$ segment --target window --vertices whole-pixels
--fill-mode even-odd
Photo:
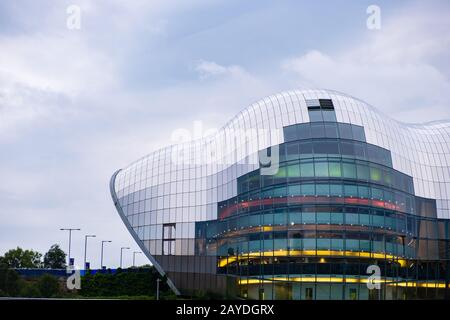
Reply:
[[[334,110],[334,106],[332,100],[330,99],[319,99],[319,103],[322,110]]]
[[[365,186],[358,186],[358,197],[366,199],[368,199],[370,196],[369,188]]]
[[[310,157],[313,152],[312,151],[312,143],[310,142],[301,142],[299,146],[299,152],[302,157]]]
[[[301,189],[300,185],[289,185],[288,188],[288,195],[291,196],[297,196],[301,195]]]
[[[330,162],[329,165],[329,176],[332,177],[341,177],[342,173],[341,172],[341,166],[340,162]]]
[[[297,139],[297,127],[296,125],[292,125],[283,128],[284,134],[284,138],[285,142],[290,141],[298,140]]]
[[[360,251],[359,240],[351,239],[346,239],[345,244],[346,242],[346,249],[354,251]],[[351,220],[353,218],[350,218],[350,223],[349,222],[347,219],[348,218],[346,215],[346,223],[349,224],[351,224],[352,221]],[[358,223],[356,217],[356,224]]]
[[[379,162],[380,158],[381,158],[382,161],[384,157],[384,153],[382,151],[383,149],[376,147],[378,146],[368,144],[367,147],[367,157],[369,161],[378,162]]]
[[[307,287],[309,288],[305,288],[305,300],[313,300],[313,288]]]
[[[248,183],[249,190],[253,190],[260,187],[260,183],[259,176],[258,174],[254,174],[249,176]]]
[[[312,124],[311,125],[311,137],[314,138],[324,138],[325,136],[325,128],[323,124],[324,123],[314,123]]]
[[[365,159],[365,145],[362,143],[355,142],[354,145],[354,153],[355,157],[362,159]]]
[[[285,178],[286,176],[286,167],[282,166],[280,166],[278,170],[278,171],[274,177],[277,178]]]
[[[307,124],[301,124],[297,126],[297,131],[299,140],[300,139],[309,139],[311,138],[311,134],[310,125],[309,123]]]
[[[320,99],[318,100],[307,100],[306,102],[308,107],[308,111],[310,119],[310,122],[324,122],[322,121],[336,122],[336,116],[332,100],[330,99]]]
[[[387,184],[389,186],[393,185],[392,184],[392,173],[389,171],[383,171],[384,180],[385,184]]]
[[[357,174],[358,180],[362,180],[367,181],[369,180],[369,168],[365,165],[357,165]]]
[[[313,184],[302,184],[301,187],[301,191],[302,195],[309,196],[314,196],[316,195],[315,190],[315,185]]]
[[[345,178],[356,179],[356,166],[353,164],[348,163],[344,163],[342,164],[343,170],[343,177]]]
[[[340,123],[338,124],[339,130],[339,134],[341,139],[350,139],[350,141],[353,137],[352,131],[352,127],[350,124]]]
[[[316,187],[316,194],[319,196],[328,196],[330,193],[330,189],[328,184],[317,184]]]
[[[349,156],[353,157],[355,153],[354,146],[355,145],[351,142],[341,142],[340,146],[341,154],[344,156]]]
[[[174,239],[175,237],[175,224],[171,223],[172,224],[164,224],[163,227],[163,239],[168,240]]]
[[[360,220],[360,224],[366,226],[370,225],[370,215],[366,214],[360,214],[359,217]],[[370,250],[370,249],[371,248],[367,249]]]
[[[274,224],[277,225],[286,225],[286,222],[287,216],[286,212],[282,211],[283,212],[278,212],[274,214]],[[279,233],[274,233],[274,237],[280,239],[285,239],[287,236],[285,232],[281,232]]]
[[[345,185],[344,188],[344,195],[347,197],[357,197],[358,195],[358,187],[354,185]]]
[[[310,110],[309,109],[308,114],[309,112],[310,122],[319,122],[323,121],[322,112],[321,110]]]
[[[302,222],[306,224],[312,224],[316,223],[316,213],[314,212],[302,212]],[[312,247],[316,245],[316,239],[309,239],[310,243],[310,247]],[[303,242],[305,245],[305,247],[307,243],[305,238],[305,241]]]
[[[286,160],[286,146],[285,144],[281,144],[280,146],[279,144],[279,162],[287,161]],[[271,154],[271,153],[272,152],[268,153],[268,156],[272,155]]]
[[[336,212],[331,214],[331,223],[334,224],[343,224],[344,222],[344,214],[339,212]],[[340,245],[339,249],[343,249],[343,240],[340,240]]]
[[[372,188],[371,190],[372,194],[372,198],[375,199],[379,200],[383,200],[383,190],[381,189],[376,188]]]
[[[163,255],[174,255],[175,253],[175,240],[164,240],[163,243]]]
[[[287,176],[290,178],[296,177],[300,177],[300,168],[299,164],[295,164],[287,166]]]
[[[371,167],[370,170],[370,179],[373,181],[381,181],[381,170],[377,168]]]
[[[265,295],[264,288],[260,288],[258,291],[259,300],[265,300]]]
[[[342,188],[342,184],[331,184],[330,187],[330,195],[333,196],[341,197],[343,193]]]
[[[165,255],[174,255],[175,253],[175,244],[176,230],[175,226],[177,226],[173,223],[169,223],[171,224],[163,224],[163,233],[162,250],[162,254]]]
[[[313,163],[302,163],[300,164],[301,176],[304,177],[314,177],[314,168]]]
[[[285,197],[287,192],[286,190],[286,186],[281,186],[283,187],[278,187],[273,189],[273,197]]]
[[[338,142],[336,141],[320,141],[314,143],[314,154],[317,155],[321,155],[331,154],[335,155],[339,154],[339,149]]]
[[[337,138],[339,137],[337,128],[337,124],[335,123],[326,123],[325,126],[325,134],[327,138]]]
[[[365,133],[364,132],[364,128],[360,126],[352,125],[352,127],[353,139],[356,140],[364,142],[366,141]]]
[[[299,158],[299,147],[298,143],[291,143],[286,145],[286,153],[287,151],[286,159],[287,161],[297,159]]]
[[[315,164],[315,176],[318,177],[328,177],[328,163],[326,162],[318,162],[316,163]]]
[[[357,300],[357,292],[356,288],[350,288],[349,292],[349,296],[350,300]]]
[[[335,111],[333,110],[323,110],[322,113],[324,122],[325,121],[331,122],[335,122],[337,121]]]

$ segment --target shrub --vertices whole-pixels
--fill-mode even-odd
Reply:
[[[20,281],[18,274],[13,270],[7,268],[1,267],[0,268],[0,289],[3,293],[3,296],[16,296],[19,292],[19,279]]]
[[[40,293],[42,297],[52,297],[58,295],[59,291],[59,282],[57,278],[53,276],[48,274],[45,274],[39,278],[37,284]]]
[[[19,296],[21,297],[34,298],[40,297],[41,295],[40,291],[36,283],[28,281],[22,280],[20,286]]]

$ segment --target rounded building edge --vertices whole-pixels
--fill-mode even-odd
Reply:
[[[141,240],[137,236],[129,222],[125,216],[121,207],[115,191],[115,181],[116,177],[121,170],[122,169],[118,169],[112,176],[109,183],[110,187],[110,193],[115,207],[119,215],[126,227],[129,232],[142,251],[150,261],[162,277],[167,276],[165,272],[160,265],[153,256],[149,253],[147,249]],[[167,283],[168,285],[176,295],[180,295],[180,291],[176,287],[169,277],[167,277]]]

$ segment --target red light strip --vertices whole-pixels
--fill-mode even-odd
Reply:
[[[365,199],[361,198],[343,197],[307,196],[294,196],[292,197],[284,197],[254,200],[234,204],[222,210],[219,214],[219,219],[221,220],[232,215],[241,209],[254,207],[262,205],[283,204],[320,204],[324,203],[339,204],[346,204],[368,206],[382,208],[402,212],[405,210],[400,206],[386,201]]]

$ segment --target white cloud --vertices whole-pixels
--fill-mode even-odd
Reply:
[[[202,60],[197,63],[195,67],[195,71],[199,73],[200,79],[206,79],[214,77],[223,76],[246,77],[250,75],[241,67],[236,65],[226,66],[221,65],[216,63],[217,62],[209,61]]]
[[[85,42],[78,36],[71,33],[64,36],[52,35],[42,35],[7,37],[0,37],[0,101],[0,140],[10,139],[18,134],[21,130],[30,126],[35,121],[53,121],[62,116],[68,117],[84,106],[71,103],[73,99],[82,94],[87,95],[117,88],[118,78],[114,65],[110,59],[99,51],[89,48]]]
[[[63,93],[70,96],[76,95],[81,92],[90,93],[117,85],[117,76],[112,62],[109,57],[99,51],[89,48],[83,39],[73,33],[68,32],[64,35],[24,36],[9,38],[4,37],[0,38],[0,45],[2,49],[0,53],[0,73],[8,78],[8,82],[51,92]]]
[[[368,31],[367,36],[363,42],[351,47],[346,46],[345,50],[328,54],[317,50],[312,50],[301,56],[288,59],[282,63],[282,68],[286,71],[293,72],[299,85],[309,87],[319,87],[333,89],[345,92],[362,99],[389,113],[399,120],[417,122],[417,118],[425,121],[437,120],[443,116],[450,117],[450,99],[446,93],[450,91],[450,82],[448,78],[448,71],[445,67],[435,63],[436,57],[450,55],[450,35],[446,32],[438,32],[450,29],[450,24],[443,13],[437,12],[420,12],[407,10],[400,15],[392,18],[385,23],[380,31]]]

